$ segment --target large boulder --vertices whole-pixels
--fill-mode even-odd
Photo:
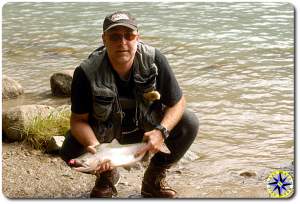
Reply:
[[[16,81],[9,77],[5,75],[3,75],[2,78],[2,98],[4,99],[8,99],[15,98],[24,93],[23,87]]]
[[[24,136],[25,127],[37,117],[46,117],[50,115],[54,110],[54,108],[49,106],[43,105],[22,105],[20,106],[14,107],[7,110],[2,113],[3,116],[2,121],[3,131],[6,135],[6,139],[10,141],[20,141],[25,139]]]
[[[71,95],[71,85],[73,77],[74,70],[63,70],[63,71],[55,73],[50,77],[50,83],[52,95],[57,96],[67,96],[67,97]]]

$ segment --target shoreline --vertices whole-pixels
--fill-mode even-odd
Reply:
[[[16,199],[22,198],[31,199],[63,199],[70,198],[83,199],[88,199],[90,191],[94,184],[95,176],[76,172],[66,165],[62,159],[56,155],[45,154],[39,150],[36,150],[24,143],[2,143],[2,149],[3,153],[2,162],[2,190],[4,197]],[[226,179],[220,180],[210,178],[208,183],[205,178],[195,172],[189,170],[188,166],[193,164],[188,164],[183,167],[176,165],[168,171],[167,182],[178,191],[178,198],[191,198],[195,199],[202,198],[269,198],[265,183],[258,182],[256,178],[238,178],[230,182]],[[117,198],[141,198],[140,193],[142,178],[144,170],[138,170],[134,169],[129,172],[120,167],[121,180],[117,187],[118,193]]]

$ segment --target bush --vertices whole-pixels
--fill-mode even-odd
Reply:
[[[69,130],[70,126],[70,116],[71,112],[68,110],[59,110],[61,111],[56,111],[52,112],[49,116],[45,117],[41,117],[39,116],[34,118],[30,124],[26,125],[24,132],[25,140],[27,142],[34,148],[36,149],[45,150],[49,141],[53,136],[60,135],[65,135],[65,133]]]

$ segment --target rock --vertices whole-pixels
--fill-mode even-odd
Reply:
[[[5,99],[10,99],[15,98],[24,93],[23,87],[16,81],[5,75],[3,75],[2,78],[2,98]]]
[[[174,173],[177,174],[181,175],[182,173],[182,171],[180,170],[175,170]]]
[[[3,117],[2,124],[3,131],[4,131],[6,136],[9,141],[21,141],[25,139],[23,134],[25,129],[26,125],[30,124],[31,121],[38,116],[41,117],[47,117],[52,111],[53,113],[54,108],[44,105],[24,105],[20,106],[14,107],[2,113]]]
[[[46,148],[46,152],[49,153],[55,153],[59,152],[59,151],[62,146],[63,142],[65,139],[65,137],[63,136],[53,136],[50,140]]]
[[[285,163],[280,164],[278,168],[279,170],[290,171],[294,171],[295,167],[294,165],[294,161],[290,161]]]
[[[295,167],[294,165],[294,161],[290,161],[288,162],[287,162],[280,164],[278,168],[276,168],[276,169],[285,171],[289,173],[293,178],[294,176]]]
[[[254,172],[247,171],[240,173],[240,176],[247,177],[252,177],[256,176],[256,173]]]
[[[119,182],[119,185],[129,186],[129,183],[125,181],[123,182]]]
[[[50,77],[50,81],[51,91],[53,96],[67,96],[67,97],[71,95],[71,86],[74,70],[66,70],[56,73],[55,73]]]
[[[200,159],[199,153],[197,153],[191,150],[188,150],[180,161],[181,164],[183,164],[195,161],[199,159]]]

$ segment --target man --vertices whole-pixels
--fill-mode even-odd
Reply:
[[[176,192],[165,181],[166,171],[184,155],[196,137],[199,124],[194,114],[185,110],[185,99],[172,71],[165,57],[156,49],[141,42],[136,21],[128,12],[115,12],[104,19],[102,39],[104,45],[97,49],[84,61],[75,69],[72,84],[71,104],[72,102],[71,128],[65,139],[61,152],[61,156],[66,162],[88,151],[93,153],[98,143],[110,142],[115,138],[122,144],[146,141],[148,145],[139,151],[138,155],[148,151],[156,154],[152,158],[143,178],[141,193],[143,197],[163,197],[172,198],[176,196]],[[91,197],[112,197],[116,193],[115,186],[119,179],[118,171],[110,166],[109,161],[105,161],[98,166],[95,185],[91,193]],[[164,142],[172,153],[168,154],[159,151]]]

